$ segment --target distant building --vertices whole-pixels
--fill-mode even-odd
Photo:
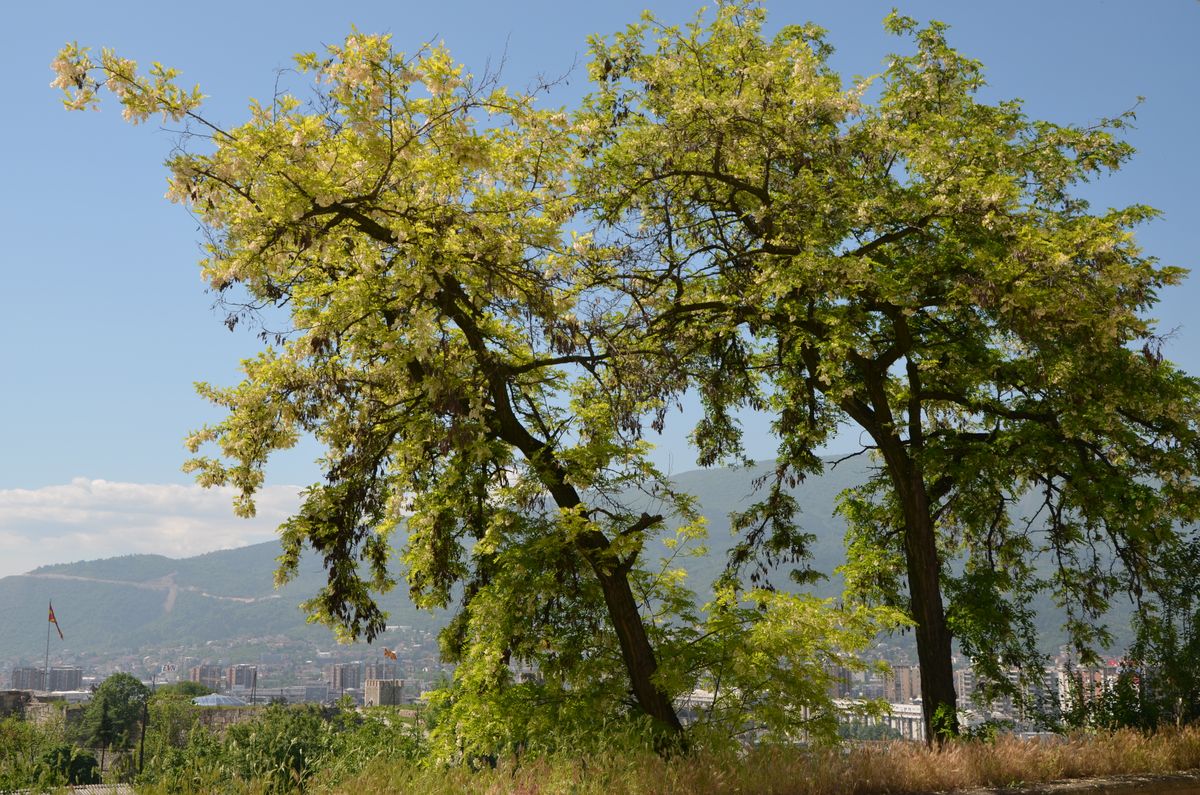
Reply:
[[[403,679],[378,679],[368,678],[365,683],[364,690],[364,706],[370,707],[375,706],[394,706],[402,704]]]
[[[11,680],[12,689],[17,690],[40,691],[45,690],[45,673],[43,669],[32,667],[19,667],[12,669]]]
[[[240,707],[249,706],[248,702],[238,697],[222,694],[211,694],[197,697],[192,699],[193,704],[203,707]]]
[[[892,668],[891,674],[884,679],[884,698],[891,703],[898,704],[907,704],[921,698],[921,687],[919,666],[907,665],[897,665]]]
[[[1004,682],[989,682],[991,687],[985,688],[984,683],[978,679],[972,667],[955,668],[953,673],[955,689],[961,707],[970,702],[972,712],[980,718],[1010,720],[1015,721],[1018,731],[1036,726],[1039,720],[1057,712],[1059,708],[1059,696],[1058,671],[1053,667],[1042,668],[1038,673],[1013,667],[1003,672],[1008,687],[996,687]]]
[[[350,663],[338,663],[331,666],[327,669],[327,678],[331,690],[337,693],[350,689],[358,689],[362,687],[362,662],[352,662]]]
[[[83,670],[78,667],[52,667],[49,671],[49,680],[45,690],[54,692],[77,691],[82,690],[82,682]]]
[[[680,720],[686,725],[690,725],[700,719],[705,713],[710,711],[715,701],[716,694],[711,691],[700,689],[694,689],[690,693],[682,694],[675,699],[674,705]]]
[[[973,668],[969,667],[954,669],[953,674],[954,684],[957,697],[960,701],[965,702],[972,698],[976,689],[976,683]]]
[[[1124,669],[1120,661],[1110,660],[1106,665],[1094,667],[1078,668],[1068,663],[1058,665],[1056,672],[1059,701],[1064,709],[1070,709],[1078,706],[1081,698],[1083,703],[1088,703],[1103,696],[1114,688],[1118,682]]]
[[[852,673],[847,667],[841,666],[827,666],[826,670],[830,677],[830,681],[828,691],[828,695],[832,698],[847,698],[851,695],[852,689]]]
[[[367,681],[374,679],[381,680],[388,680],[397,679],[399,675],[399,666],[395,663],[383,663],[378,662],[367,664],[365,667],[362,680]]]
[[[229,666],[226,672],[226,686],[228,690],[252,690],[256,688],[258,667],[254,665],[241,664]]]
[[[197,682],[214,691],[220,690],[224,680],[226,673],[221,667],[201,664],[193,667],[189,669],[189,681]]]
[[[257,690],[257,702],[283,702],[291,704],[306,703],[320,704],[326,702],[329,698],[330,693],[329,688],[326,684],[303,684]]]
[[[1058,677],[1058,672],[1052,667],[1040,669],[1040,676],[1034,675],[1032,671],[1025,672],[1024,681],[1020,671],[1014,668],[1007,672],[1007,679],[1016,691],[1023,695],[1019,698],[1007,695],[997,700],[993,707],[1003,711],[1012,717],[1021,720],[1034,719],[1057,712],[1060,707]]]
[[[840,722],[852,725],[873,725],[882,724],[889,727],[905,739],[919,741],[924,739],[923,709],[921,704],[905,703],[893,703],[887,713],[879,715],[864,714],[861,709],[864,702],[857,700],[840,700],[835,700],[834,705],[842,714]]]

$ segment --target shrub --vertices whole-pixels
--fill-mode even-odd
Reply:
[[[91,753],[63,742],[48,751],[39,759],[34,771],[34,780],[39,787],[57,787],[65,785],[83,785],[100,783],[101,779],[99,763]]]

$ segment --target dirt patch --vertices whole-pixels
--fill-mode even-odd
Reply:
[[[1082,795],[1086,793],[1094,795],[1156,795],[1160,793],[1172,795],[1200,795],[1200,771],[1189,771],[1180,773],[1155,775],[1141,774],[1071,780],[1015,787],[989,788],[975,788],[953,791],[952,795]]]

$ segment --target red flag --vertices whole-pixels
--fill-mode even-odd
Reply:
[[[60,640],[64,639],[63,633],[56,619],[51,602],[49,605],[49,622],[54,625],[60,637]]]

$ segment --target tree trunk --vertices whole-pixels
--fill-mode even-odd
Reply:
[[[920,467],[895,438],[877,438],[903,511],[905,553],[910,601],[910,613],[914,622],[920,673],[924,729],[927,744],[941,743],[958,733],[957,701],[953,678],[951,633],[947,624],[940,585],[940,563],[928,494]]]
[[[648,637],[628,576],[628,566],[621,563],[610,553],[610,541],[601,531],[594,529],[579,534],[576,539],[578,550],[600,583],[612,627],[618,639],[633,695],[639,707],[654,720],[656,727],[670,736],[670,740],[659,744],[661,752],[670,752],[682,738],[683,728],[670,698],[653,680],[657,667],[657,659]],[[559,508],[573,509],[583,505],[580,497],[555,465],[545,465],[546,458],[540,453],[531,459],[543,476],[543,480]]]
[[[579,534],[575,539],[578,549],[600,583],[613,629],[618,639],[634,698],[643,711],[653,719],[658,727],[670,735],[672,741],[660,744],[660,750],[669,752],[671,743],[682,737],[683,729],[670,698],[652,680],[657,668],[656,656],[648,638],[628,577],[628,568],[611,556],[609,539],[599,530],[593,529]],[[513,445],[524,454],[559,508],[567,510],[578,509],[583,503],[578,491],[568,480],[564,466],[555,456],[549,444],[534,437],[516,416],[508,396],[508,386],[497,367],[486,367],[492,388],[497,436]],[[468,317],[460,326],[471,330]],[[468,331],[468,338],[478,337],[477,332]],[[481,358],[486,364],[487,356],[481,353]],[[642,522],[652,518],[643,515]],[[483,343],[477,342],[480,351]]]
[[[926,510],[906,516],[905,547],[912,619],[916,622],[915,630],[920,671],[924,728],[927,743],[940,743],[957,734],[956,693],[954,687],[951,654],[951,635],[947,625],[940,587],[939,572],[940,568],[930,513]]]
[[[657,667],[656,657],[651,646],[626,573],[620,570],[607,575],[597,569],[596,574],[601,585],[612,624],[619,641],[623,658],[635,698],[644,711],[652,718],[657,726],[673,735],[682,734],[682,726],[671,701],[652,680]]]

